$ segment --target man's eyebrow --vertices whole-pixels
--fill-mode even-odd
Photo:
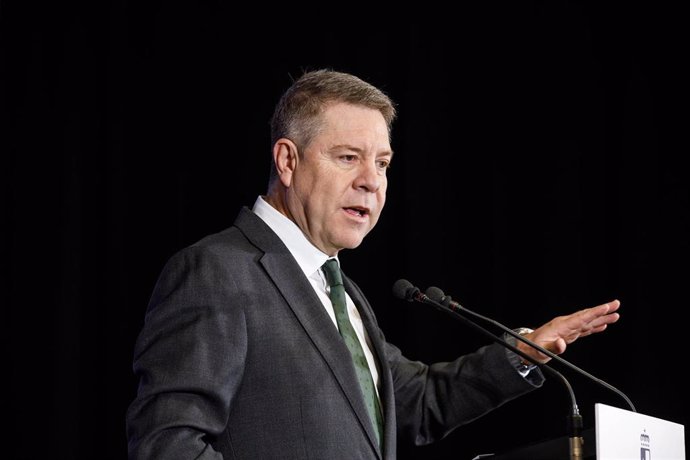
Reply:
[[[349,144],[339,144],[331,147],[329,150],[333,151],[340,150],[348,150],[353,151],[360,154],[364,153],[364,150]],[[389,155],[392,157],[394,153],[392,149],[388,150],[378,151],[375,156]]]

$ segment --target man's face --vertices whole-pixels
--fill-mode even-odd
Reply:
[[[291,216],[313,244],[327,254],[334,255],[342,248],[355,248],[361,243],[364,237],[375,225],[384,206],[387,184],[386,171],[392,156],[386,122],[379,111],[344,103],[337,103],[328,107],[324,114],[322,128],[299,157],[286,193],[286,205]]]

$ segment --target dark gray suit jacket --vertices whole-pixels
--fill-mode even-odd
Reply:
[[[360,312],[379,364],[380,390],[385,420],[384,453],[379,452],[348,350],[312,287],[285,245],[269,227],[248,208],[243,208],[233,226],[178,252],[168,261],[155,287],[135,349],[134,370],[140,381],[137,395],[127,411],[127,431],[130,459],[363,459],[396,459],[396,436],[404,436],[418,445],[442,438],[453,429],[536,387],[520,376],[510,364],[502,347],[494,343],[453,362],[428,365],[404,358],[399,349],[386,341],[366,298],[354,282],[345,278],[346,289]]]

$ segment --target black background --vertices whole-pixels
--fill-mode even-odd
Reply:
[[[225,1],[128,2],[0,2],[2,141],[0,159],[2,259],[3,416],[11,425],[4,459],[126,458],[124,413],[137,388],[130,368],[133,346],[153,284],[166,259],[176,250],[231,224],[238,209],[265,191],[270,153],[268,121],[277,98],[303,70],[325,67],[352,72],[384,89],[398,104],[399,116],[392,135],[395,158],[389,174],[388,204],[377,227],[357,250],[340,253],[345,271],[359,283],[376,308],[384,331],[409,357],[428,361],[449,359],[486,343],[485,337],[429,307],[399,301],[390,294],[393,281],[404,277],[422,288],[435,284],[467,307],[514,327],[539,325],[554,316],[619,298],[622,318],[605,333],[576,342],[563,357],[625,392],[640,413],[688,425],[686,326],[689,222],[685,91],[687,54],[681,12],[659,4],[548,2],[462,3],[449,8],[416,4],[375,11],[372,5],[334,4],[296,10],[265,5],[237,5]],[[558,381],[548,380],[543,389],[508,404],[428,447],[399,446],[399,459],[460,459],[564,435],[570,399]],[[620,396],[558,365],[573,386],[587,428],[593,426],[595,402],[628,409]]]

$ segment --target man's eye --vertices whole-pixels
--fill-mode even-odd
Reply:
[[[384,169],[386,169],[390,167],[390,161],[386,160],[379,160],[378,162],[379,168]]]
[[[354,161],[356,158],[356,156],[354,155],[344,155],[340,158],[343,159],[345,161],[350,162]]]

